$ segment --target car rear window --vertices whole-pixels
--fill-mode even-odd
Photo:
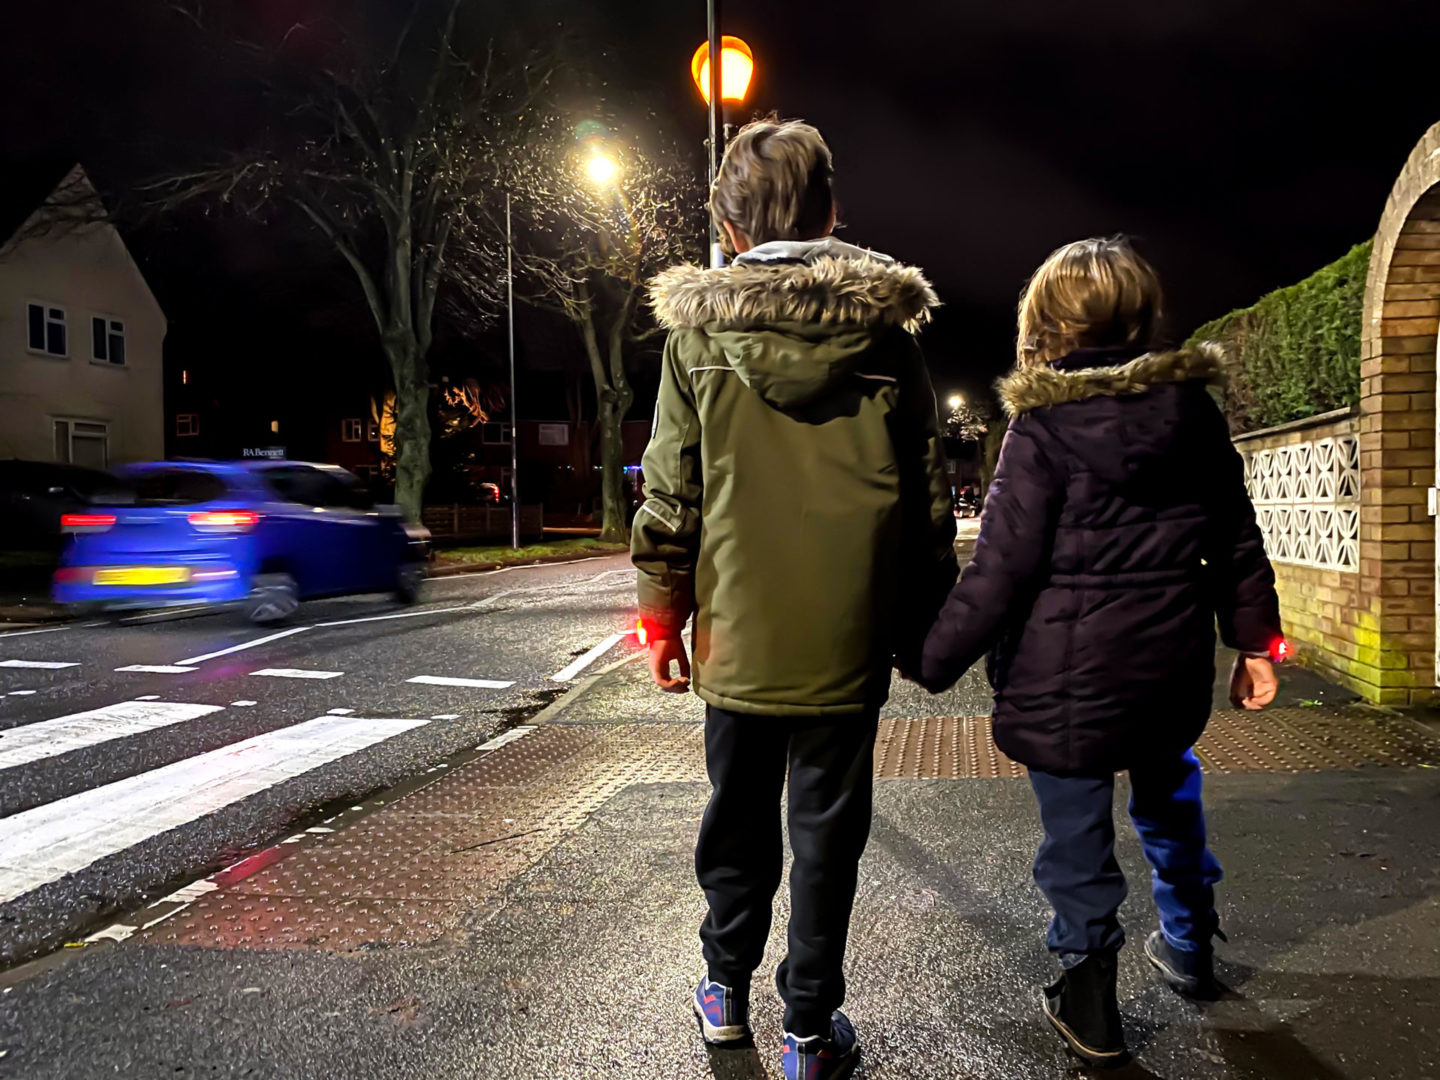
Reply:
[[[143,472],[132,477],[135,490],[135,504],[142,506],[163,506],[186,505],[212,501],[224,497],[228,489],[223,479],[210,473],[191,469],[167,469]]]

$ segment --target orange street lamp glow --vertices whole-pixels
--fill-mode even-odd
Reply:
[[[753,54],[749,46],[742,39],[727,34],[721,38],[721,101],[743,102],[753,75],[754,65]],[[694,53],[691,66],[692,76],[706,104],[710,102],[710,77],[709,42],[703,42]]]

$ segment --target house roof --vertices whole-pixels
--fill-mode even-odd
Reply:
[[[52,159],[28,162],[0,161],[0,246],[10,240],[26,221],[56,189],[77,164],[74,160]]]

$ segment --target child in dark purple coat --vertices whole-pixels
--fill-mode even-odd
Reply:
[[[1215,632],[1238,653],[1230,693],[1237,706],[1261,708],[1273,700],[1277,685],[1272,662],[1284,652],[1274,579],[1226,424],[1207,388],[1223,378],[1219,349],[1151,351],[1162,304],[1158,277],[1125,239],[1074,242],[1053,253],[1031,279],[1020,306],[1017,370],[998,387],[1010,422],[987,498],[974,557],[926,640],[920,680],[934,692],[950,686],[988,650],[996,743],[1028,768],[1046,834],[1035,860],[1035,879],[1055,910],[1047,941],[1064,972],[1045,992],[1045,1013],[1075,1052],[1093,1065],[1121,1064],[1127,1057],[1116,999],[1117,953],[1125,937],[1116,915],[1127,886],[1114,854],[1113,793],[1115,772],[1130,771],[1131,817],[1150,863],[1161,928],[1146,941],[1146,954],[1175,989],[1198,996],[1213,991],[1214,888],[1222,872],[1206,846],[1199,765],[1192,748],[1208,720],[1214,676]]]

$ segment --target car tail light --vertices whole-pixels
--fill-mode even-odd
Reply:
[[[244,532],[252,528],[258,523],[260,516],[257,512],[246,510],[224,510],[195,512],[188,515],[189,523],[195,528],[209,531],[232,532]]]
[[[1276,639],[1272,644],[1270,651],[1270,658],[1272,662],[1277,664],[1282,662],[1289,657],[1291,650],[1287,641],[1282,637]]]
[[[78,567],[63,567],[56,570],[53,575],[53,582],[58,585],[89,581],[91,572],[90,568]]]
[[[60,521],[62,531],[73,532],[102,532],[107,530],[117,522],[114,514],[92,514],[78,513],[76,514],[62,514]]]

